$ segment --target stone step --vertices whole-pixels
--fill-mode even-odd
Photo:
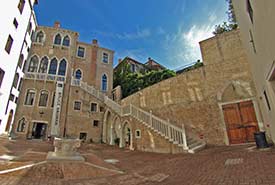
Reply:
[[[195,147],[190,149],[190,147],[188,151],[190,153],[195,153],[205,148],[206,147],[206,143],[201,143],[201,144]]]

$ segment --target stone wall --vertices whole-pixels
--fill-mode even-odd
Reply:
[[[153,113],[163,119],[167,119],[172,123],[180,127],[184,124],[188,132],[204,138],[208,144],[222,145],[226,143],[226,130],[220,106],[220,103],[240,101],[248,99],[255,99],[255,87],[251,76],[250,67],[240,39],[239,31],[237,30],[216,36],[201,42],[200,43],[204,66],[194,70],[186,72],[142,90],[122,100],[122,105],[133,104],[147,111],[152,110]],[[258,120],[260,123],[260,116]]]

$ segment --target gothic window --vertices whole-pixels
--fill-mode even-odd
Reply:
[[[102,91],[107,91],[107,83],[108,83],[106,74],[105,73],[102,77],[102,81],[101,88]]]
[[[70,40],[69,36],[65,36],[63,40],[63,41],[62,45],[65,46],[70,46]]]
[[[58,34],[55,36],[54,43],[56,45],[60,45],[61,43],[61,41],[62,39],[60,34]]]
[[[19,120],[17,127],[17,132],[24,132],[25,131],[26,123],[25,118],[23,118]]]
[[[44,33],[41,31],[39,31],[36,36],[35,41],[35,42],[42,43],[44,39]]]
[[[43,57],[40,63],[39,72],[40,73],[47,73],[48,65],[49,61],[48,63],[48,58],[47,57]]]
[[[39,60],[37,56],[33,56],[30,61],[28,69],[28,72],[37,72]]]
[[[57,67],[57,59],[55,58],[51,60],[48,74],[55,75],[56,75]]]
[[[65,59],[62,59],[59,65],[58,75],[65,76],[66,72],[66,69],[67,63]]]
[[[80,69],[77,69],[75,75],[76,80],[77,79],[81,79],[82,77],[82,73]]]
[[[34,103],[35,95],[35,91],[30,89],[26,91],[28,92],[27,93],[25,99],[25,103],[24,104],[26,105],[30,105],[31,107]]]
[[[47,106],[48,98],[48,91],[43,90],[42,92],[41,90],[39,101],[39,106],[42,107],[46,107]]]

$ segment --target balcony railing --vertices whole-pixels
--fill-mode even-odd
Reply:
[[[25,79],[43,80],[46,81],[56,81],[65,82],[66,80],[67,79],[63,76],[55,75],[46,74],[36,73],[25,73],[24,78]]]

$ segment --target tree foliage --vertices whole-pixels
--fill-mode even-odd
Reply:
[[[215,26],[215,30],[213,32],[214,35],[222,34],[222,33],[230,31],[238,28],[237,19],[236,21],[236,16],[235,14],[233,5],[232,0],[226,0],[226,1],[228,4],[228,11],[226,12],[228,16],[228,22],[230,23],[225,22],[222,24],[217,25]]]
[[[161,81],[175,76],[176,74],[174,71],[166,69],[167,70],[157,71],[150,71],[146,73],[131,73],[130,69],[130,65],[126,63],[124,63],[118,68],[114,74],[114,87],[120,85],[122,89],[122,96],[123,98],[128,96],[142,89],[152,85]]]

